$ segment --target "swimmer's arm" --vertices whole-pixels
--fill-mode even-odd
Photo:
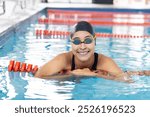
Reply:
[[[108,57],[107,57],[104,62],[105,63],[104,66],[106,67],[103,67],[103,70],[107,71],[109,73],[107,75],[97,74],[97,77],[102,77],[106,79],[114,80],[126,82],[133,82],[130,76],[122,71],[120,67],[115,63],[115,61]]]
[[[92,71],[88,68],[83,68],[85,69],[78,69],[71,71],[71,74],[77,76],[86,76],[99,77],[107,79],[113,80],[116,78],[114,76],[110,75],[109,76],[107,72],[107,74],[103,73],[106,71],[100,70]]]
[[[133,75],[137,75],[141,76],[145,75],[143,76],[150,76],[150,71],[148,70],[145,70],[141,71],[127,71],[126,73],[131,76]]]
[[[36,72],[34,76],[36,77],[43,78],[49,78],[47,77],[51,78],[49,77],[58,73],[58,72],[64,69],[65,69],[66,65],[66,53],[62,53],[64,54],[61,54],[57,56],[56,57],[45,64]]]
[[[134,82],[128,74],[124,73],[113,75],[112,75],[108,73],[108,75],[105,75],[98,73],[97,72],[96,77],[98,77],[110,80],[114,80],[118,81],[131,83]]]
[[[121,74],[111,75],[113,74],[106,71],[102,70],[91,71],[89,68],[85,68],[83,69],[78,69],[71,71],[71,74],[77,76],[89,76],[102,78],[112,80],[114,80],[126,82],[133,82],[130,77],[126,74],[122,73]]]
[[[43,76],[44,79],[58,79],[69,78],[73,76],[72,74],[67,74],[61,75],[57,74],[55,75],[51,75]]]

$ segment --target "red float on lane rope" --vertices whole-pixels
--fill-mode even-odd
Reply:
[[[36,72],[37,70],[38,72],[38,66],[36,64],[32,70],[32,73],[35,74]]]
[[[8,71],[12,71],[14,66],[14,60],[12,60],[9,62]]]
[[[44,35],[45,36],[50,36],[52,38],[60,38],[61,37],[65,38],[67,38],[65,37],[70,35],[70,32],[66,31],[62,31],[48,30],[36,30],[36,36],[40,36]],[[148,35],[143,35],[141,36],[137,35],[123,34],[118,34],[104,33],[100,33],[96,32],[95,35],[96,33],[96,37],[109,38],[150,38],[150,36]]]
[[[8,71],[11,72],[11,71],[16,72],[32,72],[34,75],[38,69],[38,66],[36,65],[35,64],[34,68],[32,64],[22,63],[18,61],[15,62],[14,60],[10,60],[8,67]],[[32,67],[33,67],[33,68],[32,69]]]
[[[16,72],[20,71],[20,62],[17,61],[14,66],[14,71]]]
[[[20,70],[22,72],[26,72],[26,63],[22,63]]]
[[[28,64],[26,71],[29,72],[33,71],[32,70],[32,64]]]

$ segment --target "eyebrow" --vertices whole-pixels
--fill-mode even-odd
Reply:
[[[93,37],[89,35],[88,35],[83,38],[88,37]]]
[[[89,37],[93,37],[89,35],[88,35],[83,38]],[[77,36],[75,37],[74,38],[78,37],[76,38],[80,38]]]

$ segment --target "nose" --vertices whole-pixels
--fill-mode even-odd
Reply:
[[[87,46],[83,43],[81,43],[80,46],[81,49],[85,49],[86,47]]]

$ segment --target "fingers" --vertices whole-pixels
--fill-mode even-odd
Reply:
[[[108,75],[109,73],[107,71],[101,70],[96,70],[93,72],[103,75]]]
[[[150,76],[150,71],[146,70],[148,71],[144,70],[144,74],[147,76]]]
[[[127,74],[130,75],[144,75],[142,72],[138,71],[127,71]]]
[[[143,71],[139,71],[139,75],[142,76],[144,75],[144,72]]]
[[[146,70],[142,71],[127,71],[127,74],[130,75],[137,75],[141,76],[145,75],[146,76],[150,76],[150,71]]]
[[[96,76],[96,73],[92,71],[87,68],[88,69],[81,69],[73,70],[71,73],[71,74],[79,76]]]
[[[72,75],[77,75],[81,74],[81,71],[79,70],[74,70],[70,72]]]

